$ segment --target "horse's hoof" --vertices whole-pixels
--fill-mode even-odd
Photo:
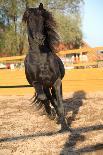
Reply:
[[[57,116],[56,120],[56,124],[61,124],[61,122],[59,118]]]
[[[52,108],[51,111],[52,120],[54,120],[56,117],[56,113],[54,108]]]
[[[55,116],[51,114],[52,115],[48,115],[48,117],[50,120],[54,120],[55,118]]]
[[[72,129],[70,127],[66,126],[67,127],[62,127],[59,131],[59,133],[68,132],[72,132]]]
[[[47,112],[47,116],[50,120],[54,120],[56,118],[56,114],[54,109],[51,109],[51,113],[49,115]]]
[[[43,101],[47,99],[45,94],[39,94],[38,96],[38,100]]]
[[[46,111],[42,111],[40,114],[40,116],[42,116],[46,115]]]
[[[40,116],[48,115],[47,114],[47,113],[43,105],[42,107],[39,111]]]

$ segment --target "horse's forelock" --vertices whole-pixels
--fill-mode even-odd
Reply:
[[[39,16],[37,15],[42,15],[43,17],[44,9],[34,8],[27,8],[23,15],[22,21],[27,22],[29,16],[33,13],[35,14],[33,15]]]

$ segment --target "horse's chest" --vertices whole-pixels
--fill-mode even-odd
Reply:
[[[39,67],[40,73],[39,72],[39,77],[43,79],[41,80],[49,79],[50,77],[50,73],[51,75],[50,69],[48,63],[48,62],[44,63],[41,63]]]
[[[34,80],[39,81],[45,84],[47,83],[51,83],[53,76],[53,71],[52,71],[49,58],[48,59],[47,54],[43,54],[38,57],[33,57],[33,61],[31,61],[30,66],[33,77],[33,79],[36,79]]]

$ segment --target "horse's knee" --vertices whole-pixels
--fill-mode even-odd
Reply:
[[[46,95],[44,94],[38,94],[38,99],[41,101],[43,101],[47,99]]]

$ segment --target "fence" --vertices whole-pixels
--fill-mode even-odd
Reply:
[[[65,65],[65,66],[67,69],[70,68],[89,68],[93,67],[97,68],[99,67],[103,67],[103,47],[97,47],[93,48],[84,48],[71,50],[61,51],[58,53],[56,54],[59,55]],[[17,63],[23,62],[23,61],[25,57],[25,55],[21,56],[16,56],[12,57],[0,58],[0,62],[5,63],[15,63],[19,62]]]
[[[93,48],[83,48],[71,50],[63,51],[60,52],[59,55],[64,63],[65,65],[65,66],[69,67],[80,68],[80,67],[84,68],[97,67],[95,68],[99,67],[103,67],[103,47],[97,47]]]
[[[96,51],[102,51],[103,48],[102,47],[100,48],[94,48],[74,50],[65,51],[61,51],[58,55],[64,60],[68,59],[68,55],[74,54],[78,54],[78,53],[82,55],[83,53],[87,51],[87,56],[90,55],[92,55],[91,57],[88,57],[89,62],[78,62],[80,61],[72,62],[68,62],[70,61],[70,57],[69,56],[69,61],[64,61],[65,66],[67,70],[66,69],[66,74],[63,80],[63,92],[65,93],[83,90],[84,91],[103,91],[103,70],[102,66],[103,65],[99,66],[100,61],[102,64],[102,59],[99,60],[98,57],[98,52]],[[25,77],[24,69],[23,67],[19,69],[16,68],[12,70],[8,69],[0,69],[0,95],[21,95],[34,94],[34,89],[30,87]],[[15,64],[19,63],[23,63],[23,61],[25,57],[25,55],[21,56],[19,56],[3,58],[0,58],[0,63],[6,64],[7,63],[15,63]],[[88,68],[89,66],[89,69],[70,69],[73,68]],[[95,60],[93,59],[93,54],[95,54]],[[92,67],[98,67],[96,68],[90,68]],[[91,58],[92,56],[92,59],[89,58]]]
[[[97,91],[103,91],[103,69],[99,68],[93,68],[89,69],[78,69],[66,70],[66,72],[65,76],[63,80],[63,93],[73,92],[75,91],[79,91],[81,90],[86,92]],[[0,70],[0,95],[25,95],[34,94],[34,89],[30,87],[25,77],[24,69],[16,69],[14,70],[6,69],[4,70]]]

